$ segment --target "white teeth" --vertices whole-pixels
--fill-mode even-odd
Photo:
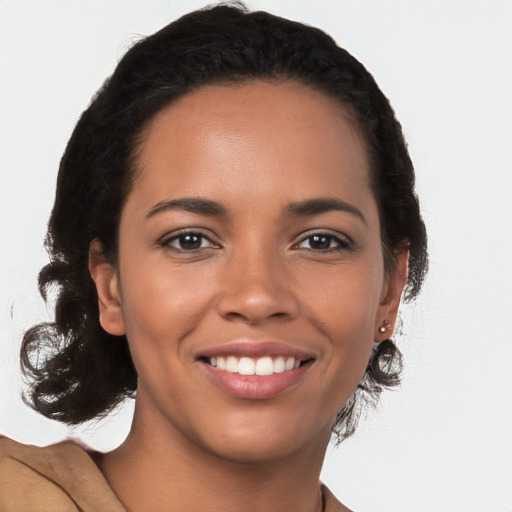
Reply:
[[[268,356],[255,359],[248,357],[227,356],[225,357],[210,358],[210,364],[218,369],[234,373],[238,373],[242,375],[255,375],[262,376],[271,375],[274,373],[280,373],[298,368],[300,365],[301,361],[292,357],[285,358],[279,355],[275,360]]]
[[[285,362],[283,357],[278,357],[274,362],[274,373],[282,373],[284,370],[285,372]]]
[[[238,372],[238,358],[237,358],[233,356],[228,356],[226,360],[226,364],[225,369],[229,372],[234,372],[232,373]]]
[[[271,357],[261,357],[263,358],[259,358],[256,362],[256,367],[255,371],[256,375],[271,375],[273,372],[273,362]]]
[[[250,358],[246,357],[241,357],[238,366],[238,373],[242,375],[254,375],[255,373],[256,364],[254,360]]]

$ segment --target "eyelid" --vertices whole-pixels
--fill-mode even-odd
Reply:
[[[325,228],[317,228],[302,233],[296,237],[292,245],[292,249],[295,248],[299,249],[299,245],[306,240],[314,236],[323,236],[331,238],[339,242],[339,246],[338,248],[325,249],[324,252],[339,250],[349,250],[353,248],[354,242],[351,237],[341,232]],[[312,251],[323,252],[319,249],[308,249]]]
[[[213,239],[217,238],[210,232],[205,234],[205,231],[210,231],[203,228],[195,227],[187,227],[185,228],[181,228],[174,231],[169,232],[159,238],[158,243],[159,246],[166,247],[176,251],[183,252],[195,252],[192,250],[188,251],[171,246],[171,242],[177,239],[182,236],[191,235],[196,235],[202,238],[208,240],[215,248],[219,248],[222,246]],[[195,250],[197,251],[203,249],[213,248],[214,247],[208,247],[206,248],[201,248]]]

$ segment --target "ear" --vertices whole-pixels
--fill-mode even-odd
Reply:
[[[390,273],[386,276],[374,328],[374,338],[377,344],[389,338],[394,331],[403,290],[408,278],[408,272],[409,252],[408,243],[404,243],[403,245],[393,251],[393,267]]]
[[[122,313],[120,292],[117,272],[113,265],[107,261],[101,243],[96,239],[91,242],[89,249],[89,271],[92,278],[95,283],[98,297],[100,323],[104,330],[110,334],[119,336],[125,334],[125,327]]]

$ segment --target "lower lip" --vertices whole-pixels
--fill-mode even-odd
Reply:
[[[295,369],[283,372],[265,376],[252,375],[248,376],[221,370],[212,366],[205,362],[200,363],[206,373],[221,390],[234,397],[243,399],[260,400],[273,398],[283,393],[298,384],[312,364],[312,361],[309,361]]]

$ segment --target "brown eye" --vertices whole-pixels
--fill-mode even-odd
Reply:
[[[200,249],[203,237],[195,234],[186,234],[188,235],[183,235],[177,238],[176,242],[180,249],[187,250],[195,250]]]
[[[346,249],[350,246],[349,242],[345,241],[338,237],[327,234],[320,233],[308,236],[301,241],[297,246],[298,248],[313,251],[336,251]]]
[[[331,244],[333,240],[332,237],[325,236],[319,235],[314,235],[316,236],[312,236],[308,239],[310,247],[313,249],[316,249],[323,250],[331,248]]]
[[[207,248],[213,248],[218,247],[205,236],[200,233],[189,232],[187,233],[182,233],[163,241],[162,245],[175,250],[187,252],[196,251]]]

